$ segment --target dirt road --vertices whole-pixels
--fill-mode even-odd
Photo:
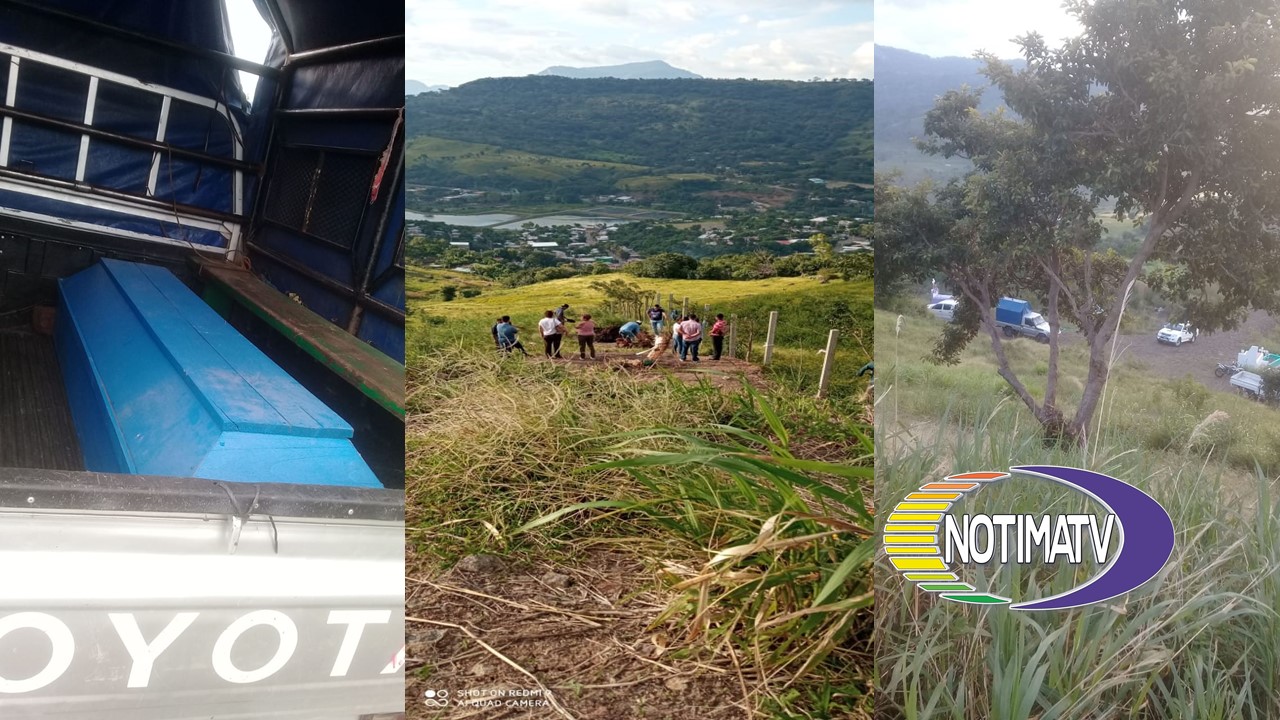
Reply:
[[[1228,363],[1235,360],[1239,352],[1258,342],[1261,337],[1271,333],[1277,325],[1276,320],[1263,311],[1255,311],[1238,329],[1200,336],[1196,342],[1176,347],[1157,343],[1154,332],[1121,335],[1118,339],[1117,352],[1140,361],[1151,371],[1161,377],[1176,379],[1189,375],[1214,390],[1228,390],[1227,378],[1215,378],[1213,372],[1218,362]]]

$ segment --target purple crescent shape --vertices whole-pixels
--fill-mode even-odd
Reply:
[[[1077,468],[1053,466],[1023,466],[1010,468],[1012,472],[1034,476],[1062,484],[1089,495],[1115,516],[1120,529],[1120,545],[1101,572],[1084,584],[1066,592],[1031,602],[1012,604],[1009,609],[1026,610],[1052,610],[1067,609],[1104,601],[1135,590],[1159,573],[1171,555],[1175,542],[1173,523],[1164,508],[1146,493],[1116,478]]]

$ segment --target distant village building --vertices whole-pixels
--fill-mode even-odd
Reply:
[[[532,241],[532,240],[527,243],[529,247],[536,248],[555,248],[559,247],[559,243],[552,241]]]

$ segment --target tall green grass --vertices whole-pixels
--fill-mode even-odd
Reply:
[[[828,402],[785,393],[765,397],[749,388],[730,393],[710,385],[658,379],[644,382],[622,373],[582,372],[551,363],[529,363],[459,346],[449,353],[421,353],[410,358],[407,510],[411,573],[435,574],[465,553],[488,552],[532,559],[570,561],[583,548],[602,543],[624,546],[652,562],[674,599],[661,620],[682,630],[682,655],[735,664],[758,686],[757,701],[779,717],[869,717],[872,525],[868,504],[873,446],[869,430]]]
[[[1068,611],[1024,612],[938,601],[910,586],[882,556],[877,565],[877,637],[878,717],[992,717],[999,720],[1048,720],[1081,717],[1128,717],[1132,719],[1262,719],[1280,716],[1280,519],[1271,480],[1258,469],[1249,484],[1248,501],[1235,500],[1223,485],[1229,479],[1239,497],[1239,480],[1228,465],[1214,463],[1189,447],[1147,448],[1125,428],[1105,420],[1094,444],[1075,450],[1045,446],[1032,419],[1013,402],[988,391],[984,396],[955,392],[936,416],[895,415],[892,396],[881,402],[877,468],[878,506],[890,506],[922,483],[953,471],[999,469],[1021,464],[1071,465],[1112,474],[1143,489],[1168,509],[1178,535],[1174,553],[1162,573],[1141,588],[1114,601]],[[1090,569],[1045,571],[1010,568],[975,583],[1039,598],[1063,590],[1089,574]],[[982,506],[1043,511],[1076,511],[1042,482],[1007,483],[983,491]],[[901,392],[901,406],[915,406],[920,389],[896,376],[891,365],[881,379],[889,395]]]

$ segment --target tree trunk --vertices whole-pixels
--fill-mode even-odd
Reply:
[[[1070,426],[1073,434],[1083,439],[1087,437],[1088,429],[1101,398],[1109,373],[1110,367],[1105,353],[1108,340],[1118,332],[1120,318],[1116,318],[1116,329],[1109,332],[1096,333],[1090,340],[1089,366],[1081,400]],[[1126,288],[1125,295],[1129,294]]]

